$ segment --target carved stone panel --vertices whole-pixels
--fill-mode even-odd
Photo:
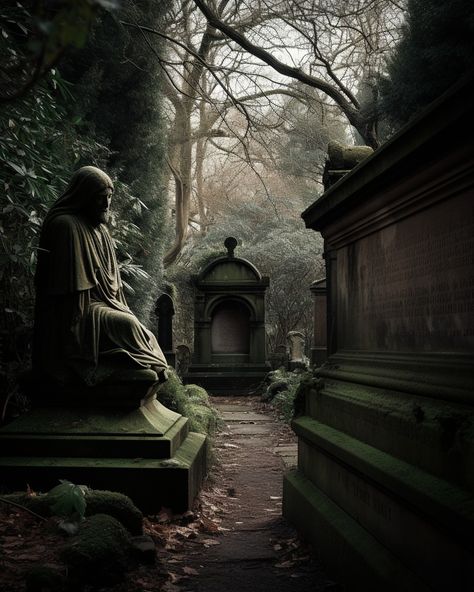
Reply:
[[[471,195],[465,194],[448,201],[440,202],[428,210],[389,226],[337,251],[337,281],[338,349],[349,349],[430,352],[461,352],[472,351],[474,344],[474,206]]]

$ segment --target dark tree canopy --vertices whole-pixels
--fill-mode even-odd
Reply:
[[[417,112],[439,96],[460,78],[474,71],[474,3],[470,0],[452,0],[445,2],[438,0],[409,0],[407,17],[402,40],[388,64],[388,79],[383,81],[383,107],[389,117],[396,126],[405,123]]]

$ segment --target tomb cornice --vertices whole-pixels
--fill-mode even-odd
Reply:
[[[458,123],[462,121],[462,137],[469,138],[472,134],[473,121],[470,114],[471,108],[469,101],[465,101],[466,94],[474,94],[474,78],[470,77],[461,81],[434,102],[411,122],[405,126],[387,142],[331,187],[317,200],[302,213],[306,226],[322,232],[343,213],[346,217],[349,211],[361,209],[368,197],[380,192],[387,196],[387,184],[389,180],[394,186],[402,186],[404,178],[412,171],[423,166],[429,167],[430,163],[436,161],[436,155],[433,148],[427,150],[427,145],[443,146],[448,140],[452,145],[453,163],[465,161],[465,154],[455,154],[463,151],[463,146],[459,147],[455,138],[459,136]],[[472,161],[472,148],[467,147],[463,152],[470,151]]]

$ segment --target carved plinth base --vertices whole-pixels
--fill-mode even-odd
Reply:
[[[162,505],[181,512],[189,509],[199,489],[206,470],[206,436],[189,432],[188,419],[166,408],[152,397],[147,397],[139,408],[128,410],[107,409],[103,407],[73,408],[62,406],[39,407],[0,429],[0,472],[4,488],[25,490],[27,484],[38,491],[45,491],[57,484],[60,478],[99,489],[115,490],[127,494],[143,512],[157,512]]]

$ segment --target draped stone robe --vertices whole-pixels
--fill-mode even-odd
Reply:
[[[36,372],[60,384],[68,384],[82,382],[90,386],[112,379],[117,370],[149,368],[159,372],[167,367],[167,362],[153,334],[142,325],[129,309],[125,299],[112,240],[105,224],[92,225],[78,210],[77,199],[70,199],[78,191],[74,189],[61,198],[50,211],[43,227],[37,266],[34,352],[34,367]]]

